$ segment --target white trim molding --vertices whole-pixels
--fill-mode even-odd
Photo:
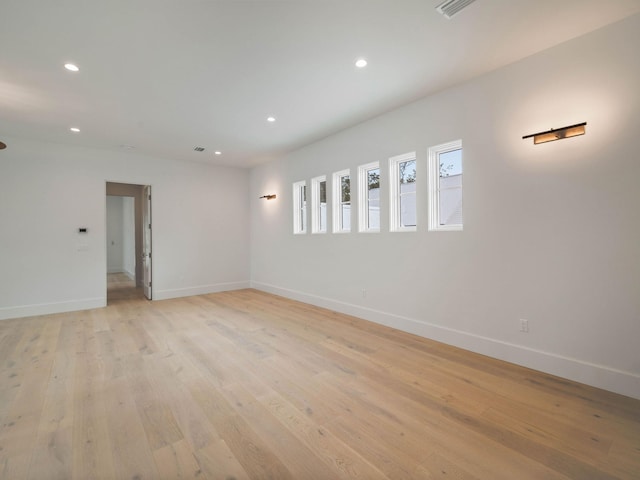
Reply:
[[[92,309],[105,307],[107,304],[106,296],[79,300],[72,300],[42,304],[25,305],[9,307],[4,307],[0,308],[0,320],[52,314]]]
[[[174,298],[193,296],[226,291],[238,290],[248,288],[250,287],[250,281],[240,281],[238,282],[231,282],[197,286],[183,288],[159,290],[159,291],[154,290],[154,295],[153,300],[164,300]]]

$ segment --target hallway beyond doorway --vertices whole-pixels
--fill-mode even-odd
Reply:
[[[125,273],[107,273],[107,304],[111,305],[118,301],[140,299],[146,298],[144,296],[142,287],[136,287],[136,282]]]

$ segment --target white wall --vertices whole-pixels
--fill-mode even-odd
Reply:
[[[640,187],[640,87],[640,15],[534,56],[463,85],[433,95],[328,138],[251,171],[252,283],[255,287],[355,315],[526,366],[640,398]],[[351,234],[292,235],[292,183],[347,168],[355,175],[358,165],[378,160],[385,175],[389,156],[418,151],[418,233],[389,233],[388,188],[382,183],[382,233],[358,234],[354,218]],[[427,151],[430,146],[458,139],[464,142],[464,232],[427,232]],[[587,120],[586,136],[536,146],[521,136]],[[529,319],[530,333],[519,333],[519,319]],[[260,195],[278,193],[275,201],[257,200]]]
[[[8,146],[0,155],[0,319],[104,306],[106,302],[106,181],[152,185],[153,197],[153,295],[157,299],[242,287],[249,285],[248,174],[246,170],[185,163],[127,153],[34,142],[16,138],[2,138]],[[78,235],[78,227],[88,227],[88,235]]]
[[[123,231],[123,197],[113,196],[107,196],[106,203],[107,241],[107,273],[117,273],[125,271],[123,261],[124,256]]]
[[[135,221],[134,198],[121,196],[107,196],[106,202],[107,242],[107,273],[126,273],[131,279],[135,279]]]

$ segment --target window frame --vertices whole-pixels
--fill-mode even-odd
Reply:
[[[369,227],[369,196],[368,181],[369,171],[378,169],[381,176],[380,162],[376,161],[358,167],[358,231],[362,233],[376,233],[380,232],[380,227],[376,228]]]
[[[321,219],[321,190],[320,186],[322,182],[325,182],[325,205],[327,205],[327,194],[326,175],[322,175],[311,179],[311,225],[311,230],[312,234],[323,234],[327,233],[327,226],[328,208],[325,207],[325,221],[324,228],[322,228]]]
[[[417,196],[418,176],[417,178],[418,165],[416,151],[399,155],[389,158],[389,179],[390,201],[390,220],[389,227],[391,232],[417,232],[419,206],[417,200]],[[401,199],[399,165],[402,163],[414,160],[416,164],[416,190],[415,195],[416,217],[416,225],[410,226],[403,226],[401,223]]]
[[[293,231],[294,235],[307,234],[307,218],[306,211],[307,207],[306,196],[306,181],[303,180],[293,183]]]
[[[350,170],[349,168],[333,173],[332,178],[332,225],[332,229],[333,233],[351,233],[352,215],[350,215],[349,229],[342,229],[343,219],[343,213],[342,206],[343,208],[342,195],[342,178],[348,175],[350,183],[350,199],[349,204],[351,207],[351,214],[352,210],[353,200]]]
[[[446,153],[457,150],[461,150],[462,177],[461,192],[463,194],[464,176],[464,153],[461,139],[433,146],[428,149],[428,166],[429,190],[428,227],[429,231],[462,231],[464,223],[464,216],[461,224],[441,225],[440,222],[440,155]],[[463,196],[462,205],[464,208],[464,196]]]

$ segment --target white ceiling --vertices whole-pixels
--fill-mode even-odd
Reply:
[[[139,153],[188,161],[250,167],[433,92],[467,80],[640,11],[640,0],[478,0],[449,21],[434,10],[441,0],[56,0],[0,0],[0,141],[4,135],[123,151],[126,144]],[[77,63],[81,72],[71,73],[62,67],[67,62]],[[354,61],[364,56],[370,65],[357,70]],[[278,119],[272,124],[265,120],[270,114]],[[206,148],[201,154],[192,150],[198,145]],[[71,125],[81,129],[80,133],[70,133]]]

